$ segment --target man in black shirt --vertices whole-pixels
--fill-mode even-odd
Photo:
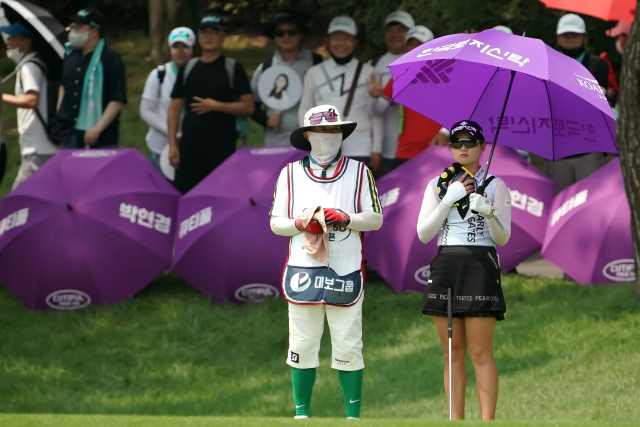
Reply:
[[[195,186],[235,151],[238,134],[236,127],[236,116],[248,116],[254,113],[254,102],[250,85],[243,66],[238,62],[222,55],[222,47],[225,35],[223,23],[220,15],[208,14],[201,19],[198,32],[198,40],[202,53],[201,57],[190,60],[179,70],[173,91],[168,113],[169,153],[170,162],[176,170],[174,183],[177,189],[184,193]],[[184,109],[185,114],[182,123],[182,139],[177,138],[181,113]]]
[[[84,148],[85,146],[94,148],[117,147],[119,136],[119,115],[123,105],[127,103],[126,91],[125,68],[119,54],[108,47],[104,38],[106,22],[103,15],[94,8],[85,8],[72,18],[73,22],[69,34],[69,43],[73,49],[67,52],[63,62],[63,73],[60,93],[61,103],[56,118],[57,128],[62,148]]]

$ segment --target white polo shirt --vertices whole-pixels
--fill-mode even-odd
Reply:
[[[160,84],[157,67],[149,74],[144,87],[142,98],[158,103],[155,113],[161,122],[166,123],[167,119],[169,105],[171,102],[171,95],[177,76],[174,70],[171,62],[165,63],[165,75],[162,84]],[[151,125],[146,135],[146,142],[149,149],[159,155],[168,143],[168,135],[158,130]]]

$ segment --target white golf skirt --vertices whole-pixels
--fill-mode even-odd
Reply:
[[[363,294],[357,303],[348,307],[325,305],[298,305],[289,303],[289,346],[287,364],[293,367],[303,369],[315,368],[319,366],[319,354],[321,338],[323,334],[325,313],[329,325],[332,347],[332,368],[345,371],[356,371],[364,368],[362,353],[362,304],[365,296]]]

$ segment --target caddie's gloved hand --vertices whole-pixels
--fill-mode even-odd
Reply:
[[[472,193],[469,197],[470,205],[470,209],[477,212],[481,213],[485,215],[489,215],[493,208],[490,200],[481,195],[477,193]]]
[[[300,218],[295,219],[295,225],[298,230],[302,232],[308,232],[314,234],[318,234],[323,233],[323,229],[319,222],[315,221],[316,220],[311,220],[307,226],[308,227],[304,227]]]
[[[350,216],[346,213],[339,209],[329,208],[324,208],[325,221],[329,224],[334,223],[338,223],[342,226],[346,227],[350,222]]]

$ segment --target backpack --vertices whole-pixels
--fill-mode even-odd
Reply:
[[[39,58],[35,57],[24,63],[34,63],[40,68],[47,82],[47,90],[44,96],[46,96],[47,116],[46,121],[42,116],[38,108],[34,109],[39,120],[43,126],[50,142],[56,145],[60,145],[60,138],[57,132],[55,118],[57,109],[59,90],[61,82],[52,78],[45,63]],[[21,73],[20,75],[20,86],[22,87]]]
[[[248,116],[236,116],[236,130],[241,137],[244,146],[247,141],[246,135],[248,134]],[[233,92],[234,89],[234,72],[237,61],[233,58],[225,57],[225,68],[228,78],[230,87]],[[186,86],[187,78],[194,67],[200,59],[199,57],[189,59],[185,66],[183,78],[183,85]],[[233,97],[234,102],[239,101],[234,92]]]

